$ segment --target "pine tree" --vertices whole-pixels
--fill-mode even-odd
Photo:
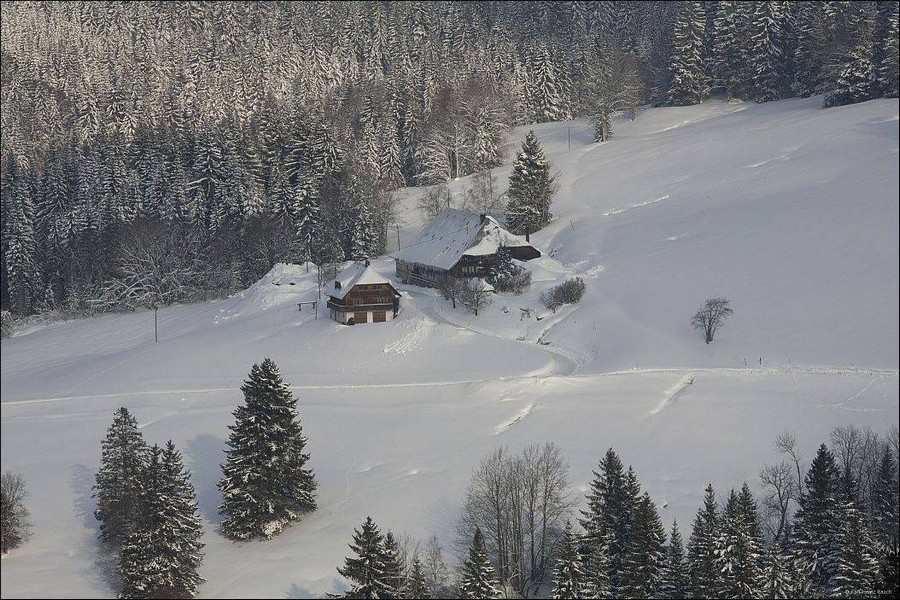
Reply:
[[[124,406],[116,411],[112,424],[108,427],[106,439],[101,443],[102,451],[100,468],[96,476],[96,482],[93,488],[93,497],[97,499],[97,508],[94,514],[100,522],[100,538],[112,542],[122,542],[133,528],[137,510],[144,492],[142,483],[147,459],[147,447],[143,439],[136,420]]]
[[[613,598],[610,582],[610,565],[608,556],[607,543],[593,543],[589,548],[588,560],[585,569],[585,582],[584,593],[586,598],[600,599]]]
[[[708,89],[708,78],[705,62],[706,49],[704,45],[706,21],[706,13],[702,2],[698,1],[681,2],[674,28],[673,41],[673,52],[670,64],[672,75],[672,83],[667,95],[667,103],[676,106],[695,104],[705,99]]]
[[[898,3],[890,0],[879,0],[876,4],[877,10],[876,25],[873,40],[873,63],[877,88],[875,94],[885,97],[898,97],[898,79],[900,79],[900,61],[898,61],[898,47],[900,47],[900,36],[898,32]]]
[[[599,464],[599,470],[594,472],[594,477],[587,495],[588,509],[582,512],[581,524],[585,531],[590,549],[591,560],[588,572],[592,579],[603,574],[596,571],[593,557],[595,548],[603,545],[603,552],[608,563],[607,572],[609,591],[612,596],[621,595],[622,582],[621,578],[630,530],[634,498],[628,484],[621,460],[610,447]]]
[[[563,538],[560,552],[554,572],[554,586],[551,598],[556,600],[569,599],[575,599],[585,597],[586,586],[585,577],[579,552],[577,539],[572,529],[571,523],[567,523]]]
[[[750,95],[757,103],[781,99],[786,82],[783,39],[783,9],[780,2],[771,1],[769,2],[758,2],[752,20],[752,42],[750,54]]]
[[[515,233],[535,232],[547,224],[551,219],[550,207],[555,189],[555,179],[550,173],[551,165],[545,157],[534,131],[529,131],[514,164],[509,182],[507,214],[507,222],[511,230]]]
[[[653,598],[657,596],[664,562],[665,533],[654,504],[648,494],[644,493],[635,503],[630,535],[623,567],[623,593],[627,598]]]
[[[687,597],[690,592],[690,578],[681,535],[676,523],[674,520],[669,542],[666,548],[665,560],[661,575],[659,590],[659,597],[667,599],[678,599]]]
[[[400,562],[399,549],[398,543],[392,532],[388,531],[384,537],[382,560],[384,567],[384,581],[387,589],[385,595],[379,597],[386,598],[400,598],[403,585],[403,570]]]
[[[123,581],[122,598],[157,598],[161,597],[192,598],[197,594],[197,587],[202,580],[198,573],[202,559],[201,524],[197,509],[194,490],[184,469],[181,456],[170,439],[164,451],[155,445],[150,451],[150,458],[144,474],[143,493],[134,530],[126,538],[120,558],[120,571]]]
[[[224,496],[219,511],[223,516],[222,530],[232,539],[271,538],[292,521],[298,521],[304,513],[315,510],[314,492],[316,485],[312,471],[305,466],[310,456],[304,452],[306,442],[298,417],[296,400],[271,359],[266,358],[261,364],[255,364],[241,389],[246,403],[234,410],[235,424],[231,426],[222,479],[218,486]]]
[[[10,156],[8,169],[4,176],[3,194],[5,198],[4,208],[8,211],[4,236],[6,274],[11,311],[17,314],[26,315],[32,312],[34,298],[40,289],[37,262],[37,249],[34,225],[35,218],[32,203],[32,193],[30,184],[14,156]]]
[[[345,566],[337,569],[340,574],[351,581],[351,587],[344,597],[362,599],[375,599],[391,597],[392,590],[386,580],[384,557],[384,538],[371,517],[367,517],[361,529],[354,529],[353,541],[349,546],[356,556],[345,558]]]
[[[756,513],[756,505],[748,486],[744,484],[740,497],[732,490],[730,494],[722,517],[720,533],[716,541],[716,554],[718,569],[722,576],[722,590],[726,597],[735,598],[751,596],[760,586],[759,564],[761,548],[761,535],[759,531]]]
[[[856,483],[848,469],[841,478],[840,505],[838,509],[839,528],[834,539],[833,557],[830,557],[834,567],[834,574],[830,591],[833,597],[869,596],[874,594],[879,572],[879,566],[876,556],[875,546],[863,517],[858,508],[858,495]]]
[[[824,103],[825,108],[862,102],[872,99],[875,82],[875,71],[872,63],[870,49],[865,46],[857,46],[850,54],[848,61],[838,76],[833,89],[826,97]]]
[[[897,496],[898,482],[898,475],[897,466],[890,448],[885,445],[872,488],[871,501],[871,513],[872,533],[879,547],[883,549],[898,548],[898,504],[900,500]]]
[[[725,91],[727,96],[742,98],[745,94],[747,78],[747,50],[743,38],[746,27],[745,18],[745,3],[731,0],[718,1],[713,30],[713,44],[711,62],[712,79],[711,88]]]
[[[491,564],[480,528],[476,527],[472,545],[469,550],[469,556],[462,564],[462,576],[459,588],[460,597],[464,599],[486,599],[499,597],[499,591],[494,573],[494,568]]]
[[[698,512],[695,518],[688,546],[688,559],[691,583],[691,595],[697,597],[718,597],[721,590],[721,578],[718,568],[715,550],[721,526],[721,520],[712,485],[708,484],[705,491],[704,505]]]
[[[374,219],[365,201],[360,198],[353,212],[348,255],[351,260],[360,261],[377,256],[378,240]]]
[[[832,454],[823,443],[818,450],[804,481],[806,491],[799,497],[799,508],[795,514],[793,534],[793,556],[798,569],[809,578],[812,594],[823,595],[832,588],[835,569],[833,552],[836,546],[836,537],[840,527],[839,514],[839,473]]]
[[[429,600],[432,598],[431,591],[428,586],[421,565],[420,560],[416,557],[413,562],[403,590],[403,597],[414,599]]]
[[[796,572],[792,567],[790,557],[781,552],[779,548],[771,547],[765,559],[762,575],[762,584],[761,589],[763,593],[762,597],[775,600],[789,599],[802,596],[795,581]]]

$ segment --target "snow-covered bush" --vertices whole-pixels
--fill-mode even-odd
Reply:
[[[558,308],[564,304],[572,304],[580,302],[585,292],[586,287],[584,281],[579,277],[575,277],[560,284],[542,293],[540,298],[543,304],[555,312]]]

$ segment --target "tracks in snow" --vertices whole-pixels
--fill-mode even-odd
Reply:
[[[688,387],[694,383],[695,379],[694,373],[689,373],[682,378],[679,382],[669,389],[665,390],[663,399],[659,405],[648,414],[648,418],[652,418],[673,404],[678,398]]]

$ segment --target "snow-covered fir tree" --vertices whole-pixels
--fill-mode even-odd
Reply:
[[[698,103],[706,97],[708,90],[708,79],[705,42],[706,14],[703,2],[697,1],[681,2],[674,27],[673,42],[673,51],[670,64],[672,75],[672,82],[667,95],[667,104],[679,106]]]
[[[900,79],[900,61],[898,61],[898,47],[900,47],[900,34],[898,34],[898,13],[900,9],[897,2],[881,0],[876,3],[877,14],[873,39],[873,64],[876,87],[874,94],[885,97],[898,97],[898,79]]]
[[[480,528],[476,527],[469,553],[462,565],[462,571],[459,592],[461,598],[468,599],[483,599],[498,598],[500,594],[494,568],[491,563],[487,553],[483,535]]]
[[[897,548],[900,534],[898,520],[898,515],[900,500],[898,496],[898,468],[891,449],[885,445],[882,452],[878,468],[873,481],[870,504],[870,515],[872,534],[878,546],[883,549]]]
[[[831,591],[834,585],[835,565],[834,554],[837,544],[837,538],[840,528],[839,493],[839,474],[833,455],[823,443],[819,448],[804,481],[804,492],[799,499],[799,507],[795,515],[792,540],[793,556],[796,567],[809,579],[812,595],[822,595]]]
[[[722,590],[726,597],[742,597],[751,596],[760,586],[759,564],[761,551],[761,537],[756,516],[756,505],[748,486],[745,483],[740,496],[732,489],[726,504],[722,516],[719,536],[716,541],[715,550],[718,568],[722,578]]]
[[[586,585],[585,576],[579,551],[579,545],[577,537],[572,529],[571,523],[567,523],[563,537],[559,554],[554,572],[554,585],[551,598],[559,600],[564,599],[574,599],[586,597],[587,586]]]
[[[143,484],[148,455],[148,450],[134,416],[123,406],[115,412],[113,421],[107,431],[106,437],[101,443],[102,450],[100,468],[96,475],[93,496],[97,501],[97,508],[94,514],[100,522],[100,539],[112,542],[121,542],[132,531],[137,510],[144,491]]]
[[[665,532],[654,503],[648,494],[644,493],[635,503],[633,512],[631,529],[623,567],[623,593],[630,598],[652,598],[657,597],[664,561]]]
[[[606,542],[588,544],[588,555],[584,565],[585,575],[584,593],[586,598],[603,599],[612,597],[610,582],[610,567]]]
[[[399,544],[392,532],[388,531],[384,536],[382,560],[384,567],[384,580],[387,590],[388,597],[397,598],[401,597],[403,586],[403,565],[401,564]]]
[[[183,466],[181,455],[170,440],[163,451],[156,445],[151,450],[147,468],[144,475],[143,492],[135,528],[126,538],[120,558],[120,571],[123,581],[122,598],[155,598],[162,597],[193,598],[202,579],[198,572],[202,559],[202,530],[193,487]]]
[[[721,531],[721,519],[713,488],[710,483],[705,490],[704,504],[698,512],[694,521],[687,549],[690,578],[690,585],[691,595],[695,597],[718,597],[722,588],[722,579],[716,555],[716,543]]]
[[[536,232],[548,223],[551,217],[550,207],[555,189],[555,180],[551,173],[551,164],[546,158],[533,130],[527,134],[521,150],[517,155],[509,181],[507,213],[507,224],[514,233]]]
[[[879,575],[879,564],[876,556],[875,543],[870,534],[869,529],[859,508],[857,485],[851,473],[847,470],[841,478],[838,509],[839,528],[834,539],[834,555],[829,559],[833,561],[834,574],[830,592],[833,597],[862,597],[874,595]]]
[[[357,204],[353,211],[349,243],[349,258],[357,261],[375,257],[378,253],[378,234],[373,216],[365,200],[359,199]]]
[[[413,598],[425,600],[430,600],[432,597],[431,591],[428,585],[418,555],[413,560],[403,588],[403,597],[412,599]]]
[[[677,526],[677,522],[674,521],[666,549],[663,567],[661,573],[660,582],[658,591],[659,597],[666,599],[676,599],[688,597],[690,590],[690,577],[681,534]]]
[[[783,9],[781,1],[756,2],[756,9],[751,19],[751,46],[749,62],[750,80],[750,97],[758,102],[777,100],[782,97],[786,80],[783,39]]]
[[[763,597],[778,600],[791,598],[802,597],[801,590],[797,583],[797,573],[793,566],[791,558],[776,547],[770,547],[763,561],[761,580],[762,585],[759,589],[763,591]]]
[[[8,169],[4,174],[3,189],[6,227],[3,232],[4,240],[6,273],[11,311],[20,314],[30,314],[33,307],[33,300],[40,287],[36,253],[37,249],[34,225],[35,217],[32,202],[31,186],[15,157],[10,157]]]
[[[310,456],[305,452],[306,439],[303,435],[297,409],[297,402],[273,361],[267,357],[259,364],[253,365],[249,377],[241,387],[245,403],[234,410],[235,424],[230,426],[231,433],[227,442],[226,461],[222,466],[223,478],[218,485],[224,496],[218,511],[223,515],[222,530],[232,539],[270,538],[294,521],[316,508],[314,493],[316,485],[312,471],[305,466]]]
[[[869,47],[861,45],[852,50],[844,67],[838,76],[833,89],[826,97],[824,103],[825,107],[839,106],[861,102],[872,99],[876,80],[875,73],[871,58],[871,51]]]
[[[384,538],[375,522],[368,516],[360,529],[354,529],[353,541],[349,545],[355,556],[345,558],[344,566],[337,569],[340,574],[351,581],[351,587],[343,597],[361,599],[370,599],[391,598],[396,592],[387,581],[384,560]]]
[[[593,549],[602,544],[608,566],[606,570],[608,579],[609,593],[613,596],[621,595],[623,570],[628,540],[630,535],[631,519],[635,499],[629,489],[622,462],[616,453],[610,448],[600,462],[598,472],[596,470],[587,495],[588,505],[587,510],[582,512],[581,524],[585,531],[592,557],[588,572],[592,579],[597,576],[593,554]]]
[[[722,0],[716,3],[716,10],[712,30],[713,47],[710,53],[711,89],[724,91],[727,96],[741,98],[745,96],[747,77],[747,48],[743,38],[746,30],[746,19],[747,3],[731,0]]]

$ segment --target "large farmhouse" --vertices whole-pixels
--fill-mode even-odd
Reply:
[[[334,320],[344,324],[356,324],[372,322],[385,322],[393,319],[398,313],[400,295],[387,279],[374,270],[367,261],[364,263],[356,262],[342,271],[337,277],[328,291],[329,299],[327,303],[330,317]]]
[[[529,239],[509,233],[493,218],[489,216],[450,208],[446,208],[431,221],[411,243],[396,254],[396,274],[403,282],[432,287],[439,286],[450,277],[467,278],[486,276],[490,267],[495,263],[497,250],[502,246],[508,249],[512,258],[525,261],[539,257],[541,253],[531,245]]]

